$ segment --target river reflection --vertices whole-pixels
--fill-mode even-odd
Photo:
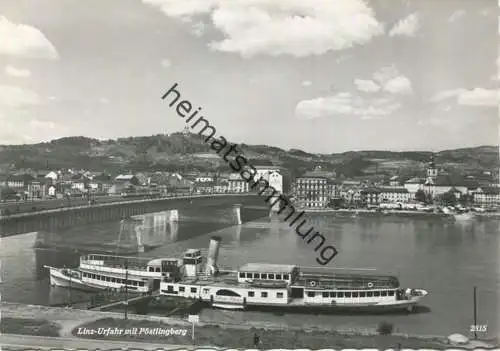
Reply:
[[[478,324],[488,324],[488,335],[496,335],[498,328],[498,293],[500,286],[498,253],[500,245],[500,221],[492,220],[465,222],[453,222],[441,219],[423,219],[388,217],[358,218],[307,215],[307,220],[340,252],[331,263],[333,267],[376,268],[378,273],[391,273],[398,276],[402,285],[406,287],[424,288],[430,293],[423,301],[429,312],[417,314],[385,317],[401,332],[428,334],[468,333],[469,325],[473,323],[472,310],[472,290],[474,285],[478,287]],[[148,251],[135,254],[147,257],[178,257],[188,248],[200,248],[206,253],[210,235],[220,235],[222,239],[218,263],[224,267],[237,267],[248,262],[288,263],[306,266],[318,266],[314,246],[301,239],[289,225],[274,218],[268,218],[227,228],[206,218],[201,212],[199,217],[188,222],[169,222],[152,237],[162,240]],[[5,300],[29,303],[45,303],[67,298],[64,293],[53,292],[48,286],[47,272],[42,268],[43,264],[58,266],[78,264],[78,254],[91,246],[110,247],[116,243],[120,226],[118,222],[73,229],[65,237],[58,233],[47,236],[56,246],[64,242],[65,248],[46,250],[32,250],[38,235],[30,234],[3,238],[0,254],[3,264],[3,289],[2,296]],[[278,316],[273,314],[203,310],[201,319],[228,322],[251,320],[273,321],[293,325],[316,324],[347,328],[352,327],[374,328],[381,321],[380,316],[324,316],[287,314]],[[150,235],[151,228],[143,231]]]

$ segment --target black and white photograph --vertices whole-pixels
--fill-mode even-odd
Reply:
[[[0,345],[7,350],[337,350],[352,349],[391,350],[500,349],[500,115],[499,111],[500,49],[499,1],[483,0],[0,0]]]

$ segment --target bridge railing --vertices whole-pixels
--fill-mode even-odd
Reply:
[[[155,202],[167,200],[182,199],[207,198],[208,197],[237,196],[245,196],[256,195],[252,193],[213,193],[209,194],[195,194],[176,196],[169,195],[169,196],[133,200],[119,201],[81,205],[71,206],[67,206],[60,208],[29,212],[17,213],[6,215],[0,215],[0,220],[14,218],[20,218],[43,214],[55,213],[75,210],[80,209],[94,208],[115,206],[151,202]]]

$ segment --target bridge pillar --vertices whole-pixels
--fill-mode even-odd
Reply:
[[[179,220],[179,214],[177,209],[176,209],[168,211],[170,212],[169,221],[172,222],[178,222]]]
[[[134,228],[134,229],[136,236],[138,252],[142,253],[143,251],[144,253],[144,246],[143,233],[144,233],[142,224],[140,222],[136,222]]]
[[[234,227],[235,229],[235,241],[238,245],[240,243],[241,237],[242,226],[240,225]]]
[[[233,215],[235,219],[237,225],[241,225],[242,224],[241,213],[241,204],[235,204],[237,205],[233,205]]]
[[[154,221],[154,216],[150,215],[144,215],[142,216],[143,220],[143,232],[145,237],[144,239],[148,241],[153,241],[155,240]]]
[[[177,222],[171,222],[169,223],[170,235],[170,240],[173,242],[177,241],[178,237],[179,227],[179,223]]]

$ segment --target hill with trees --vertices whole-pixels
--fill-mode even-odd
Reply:
[[[11,164],[17,169],[30,168],[40,170],[71,168],[99,171],[119,172],[123,170],[142,171],[164,170],[168,171],[187,170],[212,171],[212,170],[229,171],[226,162],[217,156],[200,135],[191,133],[175,133],[168,135],[161,134],[150,136],[122,138],[114,140],[101,140],[84,137],[67,137],[43,143],[22,145],[8,145],[0,146],[0,164]],[[238,150],[254,164],[271,164],[284,167],[289,170],[292,176],[297,176],[318,166],[327,171],[335,171],[338,176],[349,178],[371,175],[391,175],[396,174],[408,177],[423,174],[432,152],[356,151],[327,154],[317,154],[295,149],[285,150],[274,146],[239,144]],[[480,147],[446,150],[435,153],[436,163],[444,169],[451,169],[455,172],[481,173],[492,170],[496,173],[500,166],[498,146],[481,146]]]

